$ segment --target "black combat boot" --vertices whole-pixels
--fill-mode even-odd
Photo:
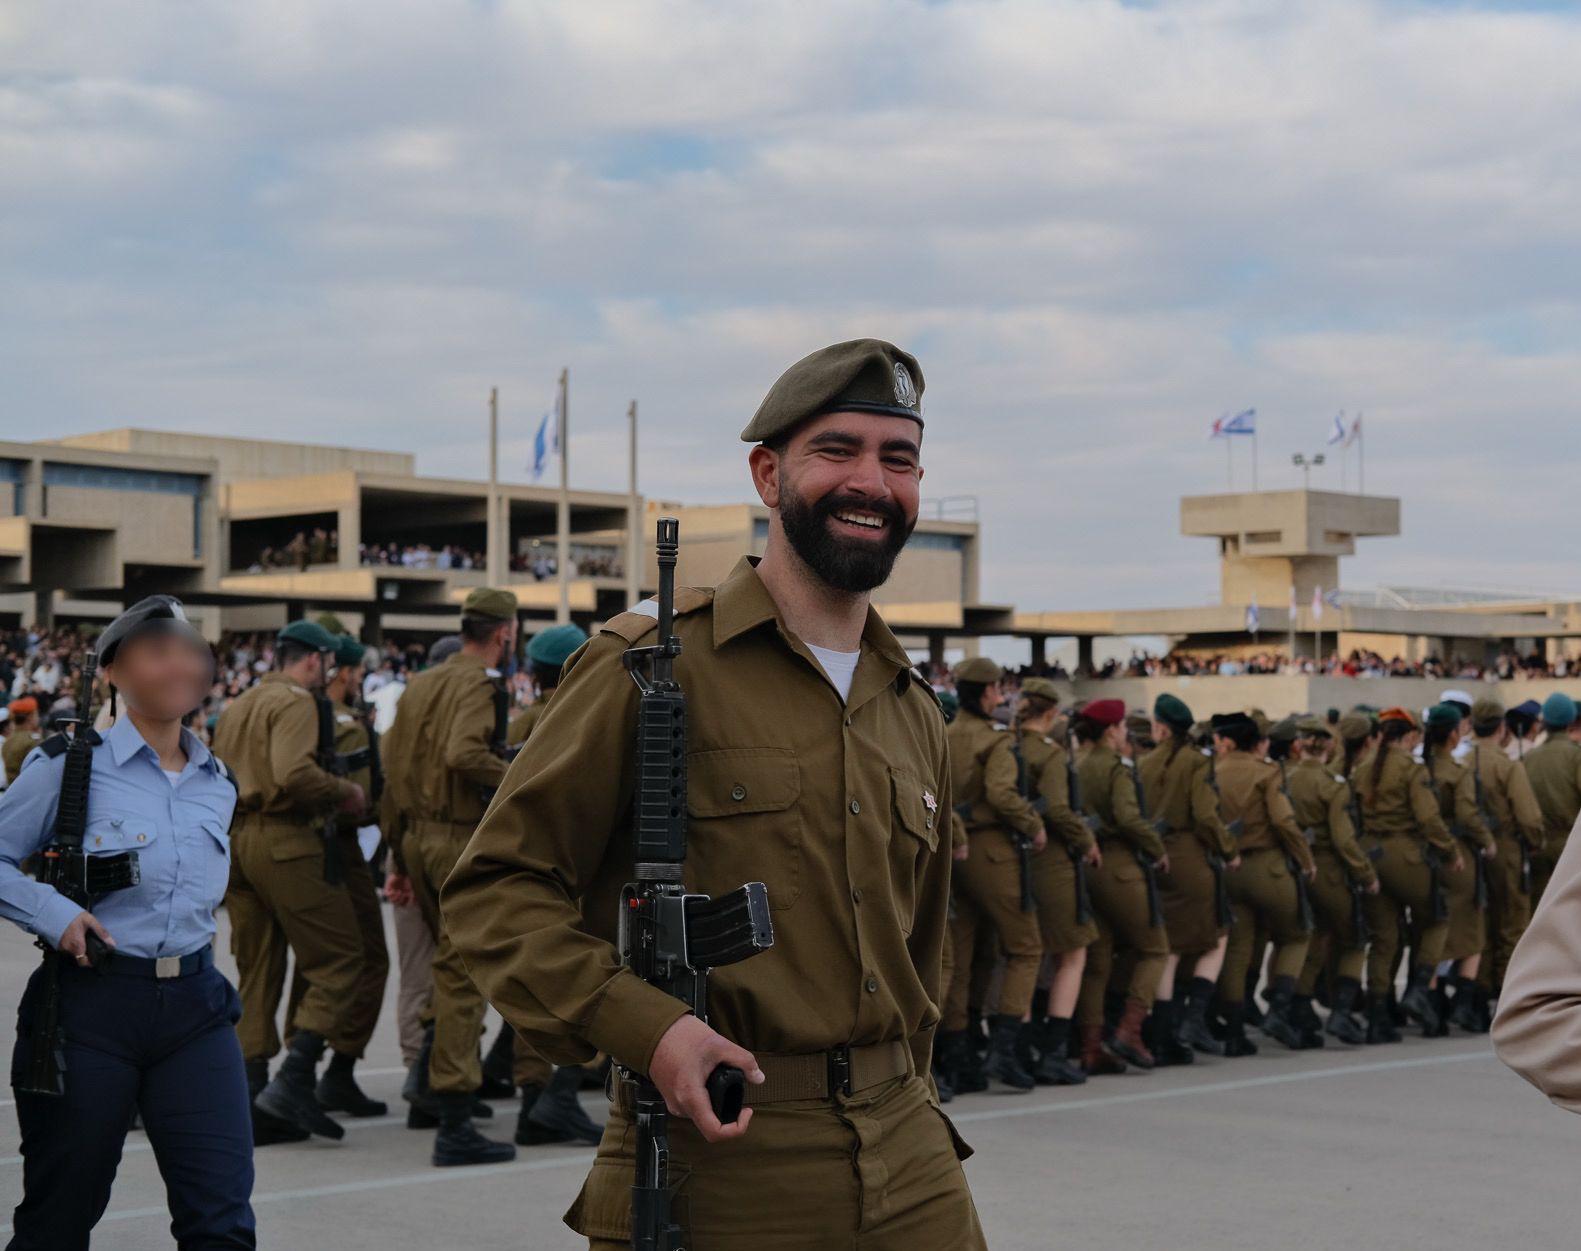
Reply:
[[[1368,1016],[1365,1040],[1366,1044],[1377,1044],[1398,1043],[1403,1040],[1393,1021],[1393,1017],[1387,997],[1382,995],[1373,994],[1368,996]]]
[[[430,1022],[424,1029],[418,1055],[409,1068],[402,1089],[402,1096],[409,1106],[406,1128],[419,1130],[437,1128],[439,1121],[429,1085],[428,1073],[434,1040],[434,1025]]]
[[[987,1090],[988,1080],[970,1039],[969,1031],[954,1031],[940,1034],[941,1062],[949,1076],[949,1082],[956,1094],[978,1093]]]
[[[309,1133],[292,1122],[270,1115],[251,1102],[268,1083],[268,1060],[254,1060],[245,1062],[249,1096],[254,1148],[285,1143],[305,1141],[310,1137]]]
[[[1071,1022],[1069,1018],[1045,1017],[1037,1029],[1037,1042],[1039,1056],[1034,1076],[1039,1085],[1077,1085],[1085,1083],[1088,1074],[1070,1057],[1070,1034]]]
[[[1292,997],[1290,1011],[1290,1022],[1304,1033],[1321,1033],[1324,1024],[1314,1008],[1312,996],[1296,994]]]
[[[1360,1045],[1368,1041],[1366,1027],[1354,1016],[1354,1008],[1360,992],[1360,985],[1355,979],[1341,978],[1336,983],[1331,1011],[1325,1028],[1327,1033],[1342,1042],[1353,1045]]]
[[[1180,1036],[1179,1021],[1182,1005],[1176,1000],[1156,1000],[1153,1006],[1152,1017],[1154,1022],[1153,1039],[1150,1047],[1157,1065],[1161,1067],[1190,1064],[1194,1062],[1195,1052],[1188,1042],[1183,1041]]]
[[[986,1068],[990,1077],[1018,1091],[1031,1091],[1035,1086],[1035,1079],[1023,1065],[1017,1049],[1017,1042],[1021,1029],[1021,1022],[1014,1016],[997,1014],[990,1018],[990,1037]]]
[[[314,1093],[316,1066],[326,1046],[323,1036],[299,1029],[292,1037],[286,1056],[276,1076],[264,1086],[255,1099],[255,1105],[270,1115],[289,1122],[310,1133],[337,1140],[344,1136],[345,1129],[319,1106]]]
[[[1179,1014],[1177,1034],[1180,1043],[1202,1054],[1221,1056],[1225,1054],[1224,1044],[1213,1035],[1207,1020],[1207,1013],[1216,991],[1215,983],[1205,978],[1193,977],[1187,990],[1185,1003]]]
[[[332,1053],[330,1062],[319,1081],[315,1092],[319,1105],[327,1111],[342,1111],[355,1118],[380,1117],[388,1113],[388,1105],[384,1102],[371,1099],[358,1086],[353,1073],[356,1057]]]
[[[603,1134],[603,1127],[588,1116],[577,1096],[581,1083],[581,1072],[579,1066],[559,1067],[526,1113],[526,1122],[542,1131],[563,1135],[563,1140],[597,1146]],[[520,1142],[520,1121],[517,1135]]]
[[[1304,1043],[1302,1032],[1292,1019],[1292,1003],[1294,996],[1295,978],[1285,975],[1275,979],[1267,994],[1268,1006],[1260,1027],[1263,1033],[1293,1050],[1303,1049]]]
[[[1408,1017],[1420,1023],[1424,1037],[1438,1037],[1443,1021],[1431,985],[1433,970],[1432,965],[1418,965],[1413,967],[1409,977],[1406,991],[1400,1000],[1400,1005]]]
[[[550,1145],[568,1142],[571,1135],[561,1131],[551,1130],[538,1125],[530,1119],[530,1114],[545,1088],[543,1084],[525,1082],[520,1088],[521,1103],[519,1109],[514,1141],[521,1146]]]
[[[506,1162],[515,1158],[516,1150],[512,1144],[493,1141],[482,1136],[474,1126],[471,1114],[475,1098],[471,1092],[451,1093],[435,1093],[431,1096],[438,1109],[440,1122],[433,1146],[432,1162],[435,1167],[476,1165]]]
[[[1224,1053],[1228,1058],[1237,1058],[1257,1055],[1258,1046],[1246,1036],[1245,1028],[1246,1016],[1244,1003],[1223,1003],[1221,1009],[1225,1024]]]
[[[513,1076],[514,1046],[514,1032],[509,1024],[503,1021],[487,1053],[481,1063],[483,1081],[477,1095],[483,1099],[501,1099],[513,1097],[516,1092]]]

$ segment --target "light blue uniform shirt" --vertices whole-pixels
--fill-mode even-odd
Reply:
[[[176,780],[160,768],[159,758],[128,717],[123,717],[105,732],[103,744],[94,750],[84,848],[90,855],[137,851],[142,875],[138,886],[105,894],[91,910],[112,937],[119,952],[145,958],[187,955],[210,943],[215,931],[214,912],[224,896],[229,876],[229,830],[237,792],[205,745],[185,727],[180,736],[188,762]],[[22,873],[19,863],[52,840],[65,756],[50,757],[35,749],[0,800],[0,915],[55,945],[80,909],[59,893]]]

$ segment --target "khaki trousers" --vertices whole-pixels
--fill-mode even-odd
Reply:
[[[1318,874],[1309,887],[1316,925],[1300,975],[1298,989],[1301,995],[1312,996],[1331,956],[1335,956],[1334,974],[1335,978],[1361,980],[1366,952],[1366,944],[1358,945],[1355,940],[1355,918],[1356,904],[1349,887],[1348,871],[1336,853],[1325,846],[1313,850]]]
[[[947,993],[943,1028],[950,1031],[966,1029],[971,980],[971,962],[965,955],[974,951],[980,929],[993,928],[1006,959],[1003,982],[998,995],[999,1012],[1021,1018],[1028,1014],[1044,949],[1037,911],[1022,912],[1019,867],[1008,833],[988,828],[970,836],[968,860],[954,863],[955,914],[950,923],[950,933],[958,961]]]
[[[437,1094],[473,1092],[483,1083],[479,1047],[486,1005],[441,921],[432,967],[432,995],[423,1020],[434,1024],[434,1043],[429,1064],[429,1083]],[[438,904],[440,889],[461,855],[472,832],[471,827],[418,820],[403,841],[403,852],[414,888],[428,915],[439,917]]]
[[[1152,925],[1143,871],[1129,847],[1112,839],[1103,845],[1103,865],[1087,875],[1099,932],[1097,940],[1089,947],[1076,1009],[1076,1022],[1085,1028],[1103,1023],[1104,998],[1118,949],[1134,960],[1127,983],[1126,999],[1151,1009],[1169,952],[1169,939],[1163,924]]]
[[[1258,932],[1263,929],[1275,948],[1269,976],[1299,978],[1308,950],[1311,935],[1302,928],[1296,884],[1281,850],[1266,848],[1243,852],[1241,868],[1229,872],[1228,887],[1235,913],[1219,983],[1219,997],[1227,1004],[1244,1003],[1247,992],[1247,978],[1259,949]]]

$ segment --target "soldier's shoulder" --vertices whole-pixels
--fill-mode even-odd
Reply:
[[[654,633],[657,628],[657,603],[651,599],[643,601],[632,609],[612,617],[600,627],[599,635],[620,638],[629,646],[635,645],[646,636]],[[714,588],[682,587],[675,591],[673,612],[678,619],[712,607]]]
[[[896,677],[895,687],[897,695],[904,696],[908,688],[916,687],[926,697],[942,719],[945,714],[938,693],[918,667],[912,666]]]

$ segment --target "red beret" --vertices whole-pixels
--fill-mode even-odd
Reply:
[[[25,715],[34,713],[38,711],[38,702],[33,696],[24,696],[11,702],[8,707],[11,715]]]
[[[1396,721],[1402,721],[1410,725],[1413,729],[1417,728],[1417,721],[1410,711],[1402,707],[1395,706],[1384,710],[1378,714],[1379,722]]]
[[[1124,720],[1126,713],[1125,703],[1118,699],[1102,699],[1089,702],[1080,709],[1079,715],[1088,720],[1104,726],[1119,724]]]

